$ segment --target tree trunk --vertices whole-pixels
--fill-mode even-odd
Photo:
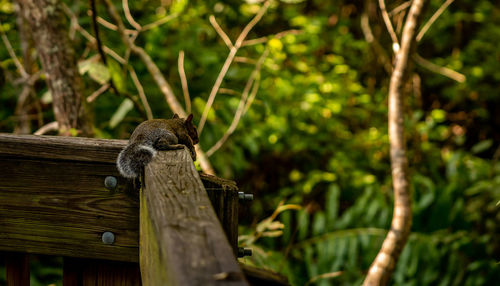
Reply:
[[[403,84],[407,70],[409,54],[412,49],[418,24],[418,18],[421,12],[423,6],[424,0],[413,0],[402,34],[400,50],[396,52],[394,67],[390,82],[389,91],[389,132],[391,161],[394,195],[394,210],[391,227],[386,237],[378,254],[370,267],[369,271],[363,285],[386,285],[391,277],[398,259],[407,241],[410,231],[412,217],[411,206],[411,196],[408,177],[408,161],[406,153],[406,147],[404,135]]]
[[[71,129],[77,129],[78,135],[89,136],[92,134],[92,126],[85,111],[85,103],[83,93],[82,79],[78,71],[75,54],[70,42],[68,34],[68,27],[60,2],[56,0],[18,0],[21,8],[20,12],[29,24],[36,45],[36,49],[46,76],[46,80],[53,100],[53,108],[55,116],[59,126],[59,133],[63,135],[69,135]]]

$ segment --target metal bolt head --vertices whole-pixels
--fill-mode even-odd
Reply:
[[[240,200],[245,201],[253,201],[254,197],[253,194],[247,194],[243,192],[238,192],[238,196]]]
[[[238,247],[238,256],[239,258],[247,256],[252,256],[252,249],[250,248]]]
[[[117,186],[117,179],[115,177],[111,176],[107,176],[104,181],[104,183],[105,187],[109,190],[115,190]]]
[[[107,231],[102,234],[102,242],[109,245],[113,244],[115,240],[115,235],[111,232]]]

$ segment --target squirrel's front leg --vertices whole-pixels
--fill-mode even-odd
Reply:
[[[167,131],[163,131],[159,134],[157,134],[156,139],[153,144],[153,147],[157,150],[169,150],[182,149],[183,147],[179,142],[178,138],[171,132]]]
[[[156,141],[154,148],[158,150],[171,150],[182,149],[185,147],[181,144],[172,144],[170,140],[163,138],[160,139]]]
[[[196,161],[196,152],[193,143],[192,139],[187,135],[183,136],[179,136],[179,143],[183,144],[188,147],[189,150],[193,161]]]

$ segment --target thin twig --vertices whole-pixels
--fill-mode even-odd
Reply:
[[[266,49],[259,59],[254,70],[250,76],[248,80],[242,93],[242,95],[234,117],[232,122],[229,128],[224,134],[206,153],[208,157],[209,157],[219,149],[226,141],[229,137],[235,130],[238,125],[241,118],[244,113],[245,109],[245,105],[247,101],[248,96],[255,81],[255,80],[260,72],[262,64],[268,54],[268,50]],[[251,92],[258,92],[255,89]]]
[[[47,124],[43,126],[34,133],[34,135],[42,135],[48,133],[46,132],[54,131],[58,131],[59,129],[59,125],[57,121],[53,121],[53,122]]]
[[[231,41],[227,35],[220,26],[213,15],[209,15],[209,20],[213,27],[222,39],[228,48],[231,49],[233,48],[233,45]]]
[[[375,52],[378,56],[377,58],[381,63],[387,73],[390,74],[392,71],[392,65],[384,49],[376,39],[373,34],[369,22],[369,17],[367,13],[363,12],[361,16],[361,25],[362,31],[367,42],[370,43]]]
[[[142,28],[140,24],[136,22],[131,14],[128,3],[128,0],[122,0],[122,4],[126,19],[137,31],[140,31]]]
[[[17,68],[23,79],[29,77],[29,75],[26,71],[23,66],[20,62],[15,53],[10,42],[7,37],[5,32],[3,29],[3,25],[0,21],[0,31],[2,40],[9,54]]]
[[[292,30],[288,30],[280,32],[274,35],[266,36],[254,39],[247,40],[243,41],[242,46],[248,46],[255,45],[267,42],[269,39],[274,38],[279,39],[284,37],[288,35],[297,35],[302,33],[304,31],[295,29],[290,29]]]
[[[313,277],[304,285],[307,286],[313,284],[319,280],[325,279],[334,278],[338,277],[343,274],[344,271],[335,271],[337,272],[324,273]]]
[[[384,0],[379,0],[379,4],[380,8],[385,24],[390,35],[393,43],[393,51],[396,53],[399,49],[399,41],[392,25],[392,23],[386,9],[385,2]]]
[[[401,13],[397,15],[397,19],[396,30],[397,33],[401,33],[402,30],[405,17],[406,11],[402,11]]]
[[[246,100],[245,106],[243,112],[243,114],[246,114],[248,110],[251,106],[258,92],[260,85],[260,80],[261,78],[260,73],[258,74],[249,96],[247,102]]]
[[[417,43],[418,42],[422,39],[424,35],[430,27],[436,20],[445,10],[454,0],[447,0],[433,15],[422,28],[419,32],[416,38]]]
[[[147,24],[143,26],[141,31],[146,31],[154,28],[164,24],[175,18],[180,14],[178,13],[174,13],[156,21],[149,24]]]
[[[125,27],[118,13],[111,0],[105,0],[108,12],[113,19],[116,24],[123,43],[124,43],[126,47],[139,56],[144,63],[163,94],[164,94],[166,100],[173,112],[178,114],[182,117],[186,117],[186,113],[180,104],[177,100],[173,91],[170,85],[165,78],[157,66],[148,54],[144,50],[144,49],[135,45],[125,31]]]
[[[131,65],[128,65],[129,72],[131,75],[133,82],[136,87],[137,91],[145,109],[148,120],[153,119],[153,114],[144,91],[144,89],[142,85],[139,80],[135,71]]]
[[[97,19],[98,23],[109,29],[113,31],[117,31],[118,30],[117,26],[109,22],[101,17],[97,17]]]
[[[187,113],[190,114],[191,112],[191,103],[188,86],[187,79],[184,68],[184,52],[182,49],[179,53],[178,60],[178,69],[182,87],[184,98]]]
[[[239,96],[241,95],[241,92],[239,92],[235,90],[227,88],[220,88],[219,90],[219,94],[223,94]]]
[[[87,102],[90,103],[94,101],[97,97],[103,93],[110,87],[110,83],[105,83],[107,84],[102,85],[98,90],[94,91],[91,95],[87,97]]]
[[[416,53],[413,57],[416,63],[429,70],[435,73],[437,73],[447,77],[456,81],[460,83],[462,83],[466,81],[466,76],[460,73],[445,67],[437,65],[424,58],[417,54]]]
[[[96,44],[96,39],[91,35],[84,29],[78,23],[76,15],[71,11],[67,5],[63,3],[63,9],[68,16],[70,17],[71,21],[75,23],[75,27],[78,32],[85,38],[90,42],[93,44]],[[116,60],[121,64],[126,64],[126,61],[119,55],[114,51],[108,47],[104,45],[102,47],[104,52],[112,57]]]
[[[234,62],[239,63],[245,63],[255,65],[256,63],[257,62],[253,59],[246,57],[239,57],[237,55],[234,59]]]
[[[411,6],[411,1],[406,1],[389,12],[388,15],[391,16],[395,15],[402,11],[406,9]]]
[[[250,31],[262,18],[265,13],[270,5],[272,1],[267,0],[260,9],[254,18],[246,25],[241,33],[238,37],[233,47],[232,47],[220,72],[211,91],[203,112],[199,125],[198,133],[201,134],[207,118],[209,110],[210,110],[217,94],[219,88],[234,58],[237,52]]]
[[[93,27],[96,46],[100,56],[101,60],[104,64],[105,65],[107,65],[106,55],[105,54],[102,47],[103,45],[100,38],[99,27],[96,17],[97,12],[95,2],[96,0],[89,0],[92,14],[91,18],[92,20],[92,27]],[[117,91],[112,82],[111,80],[111,86],[117,93]]]

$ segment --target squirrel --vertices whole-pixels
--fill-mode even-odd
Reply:
[[[186,119],[181,118],[175,113],[172,119],[154,119],[145,121],[136,127],[129,140],[128,144],[119,154],[117,158],[117,167],[121,175],[127,178],[137,178],[141,172],[142,168],[149,163],[159,150],[170,150],[181,149],[187,146],[194,162],[196,159],[196,153],[194,147],[199,141],[198,134],[195,126],[192,122],[193,116],[191,113]]]

